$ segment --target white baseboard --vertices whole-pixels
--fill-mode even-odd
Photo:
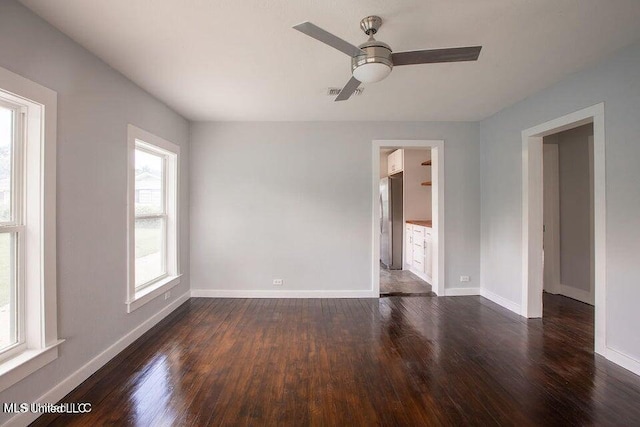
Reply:
[[[594,305],[595,301],[594,295],[587,291],[562,284],[559,284],[556,290],[559,292],[550,292],[550,293],[563,295],[570,298],[583,302],[590,305]]]
[[[480,288],[474,288],[446,288],[445,291],[445,296],[471,296],[480,295]]]
[[[481,288],[480,295],[505,308],[521,316],[521,308],[520,304],[518,304],[485,289],[486,288]]]
[[[320,290],[256,290],[240,289],[236,290],[230,289],[191,289],[191,297],[220,298],[376,298],[380,297],[371,290],[330,290],[326,291]]]
[[[88,378],[127,347],[158,323],[182,304],[190,298],[189,292],[187,291],[170,304],[127,334],[112,345],[99,354],[52,389],[34,401],[33,403],[56,403]],[[27,412],[16,415],[5,422],[2,426],[26,426],[38,418],[41,414]]]
[[[410,267],[406,269],[404,269],[409,271],[428,283],[433,285],[432,278],[432,277],[424,272],[419,271]]]
[[[640,362],[632,357],[625,354],[617,350],[607,347],[605,357],[612,362],[628,370],[637,375],[640,375]]]

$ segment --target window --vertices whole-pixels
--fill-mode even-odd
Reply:
[[[0,392],[56,358],[60,341],[57,336],[55,212],[56,114],[56,93],[0,67]]]
[[[21,213],[23,209],[19,191],[21,178],[20,164],[21,148],[23,141],[21,129],[22,129],[23,112],[19,105],[12,104],[5,101],[0,102],[0,281],[0,354],[6,353],[23,342],[22,319],[24,310],[17,311],[23,305],[19,300],[24,292],[21,285],[22,258],[17,256],[24,229]]]
[[[177,216],[178,163],[179,147],[171,143],[129,124],[128,134],[129,140],[129,291],[128,307],[131,311],[165,292],[179,283],[178,263]]]
[[[166,178],[166,156],[155,152],[138,143],[135,150],[135,190],[138,195],[135,205],[135,284],[136,290],[146,287],[167,275],[167,244],[167,226],[166,195],[164,182]]]

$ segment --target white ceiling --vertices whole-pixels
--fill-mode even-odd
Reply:
[[[474,121],[484,118],[513,103],[520,100],[640,38],[640,0],[323,0],[21,0],[24,4],[142,87],[191,120],[413,120]],[[390,44],[394,51],[474,45],[484,45],[479,62],[423,65],[397,67],[386,80],[366,86],[363,95],[336,104],[325,92],[327,87],[341,87],[350,78],[350,59],[345,55],[290,28],[306,19],[357,45],[367,40],[359,28],[360,18],[377,13],[385,20],[377,38]]]

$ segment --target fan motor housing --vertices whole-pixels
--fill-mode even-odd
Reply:
[[[386,43],[371,39],[370,40],[360,45],[359,48],[364,51],[364,54],[355,56],[351,58],[352,72],[358,67],[367,63],[381,63],[386,65],[390,68],[393,68],[392,55],[392,50]]]

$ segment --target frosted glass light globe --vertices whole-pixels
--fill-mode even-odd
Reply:
[[[371,63],[366,63],[359,66],[353,70],[353,77],[354,77],[361,82],[366,83],[372,83],[380,81],[387,77],[391,71],[391,67],[383,63],[375,62],[369,62]]]

